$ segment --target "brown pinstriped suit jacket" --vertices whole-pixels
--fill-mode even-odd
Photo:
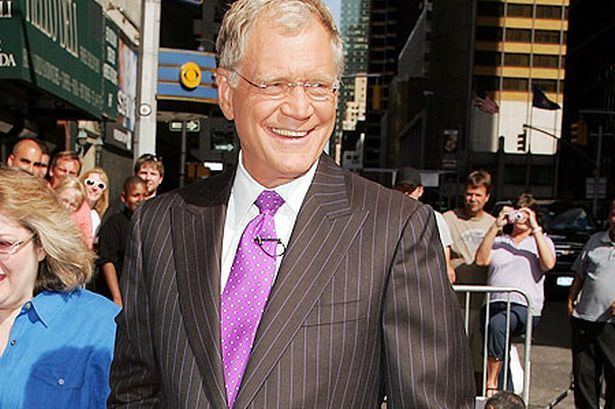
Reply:
[[[323,155],[302,207],[266,307],[234,408],[261,408],[378,408],[384,393],[388,396],[389,408],[472,408],[474,389],[468,350],[457,302],[449,285],[433,213],[428,207],[343,170]],[[118,318],[116,350],[112,368],[110,408],[227,408],[221,364],[219,316],[221,247],[226,207],[234,172],[149,200],[133,217],[133,230],[122,280],[125,308]]]

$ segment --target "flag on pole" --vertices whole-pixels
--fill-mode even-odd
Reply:
[[[499,107],[497,104],[488,94],[480,92],[475,92],[473,99],[473,106],[486,113],[491,115],[499,113]],[[483,96],[479,95],[482,94]]]
[[[533,88],[533,99],[532,106],[540,109],[551,110],[555,110],[562,109],[560,105],[548,99],[548,98],[540,88],[534,85]]]

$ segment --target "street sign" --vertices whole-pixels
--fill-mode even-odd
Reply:
[[[235,148],[233,144],[231,143],[215,143],[213,147],[214,149],[214,151],[229,152],[233,151]]]
[[[200,132],[200,121],[196,120],[185,121],[186,127],[186,131],[189,132],[195,133]],[[182,130],[183,122],[181,121],[173,121],[169,122],[169,130],[172,132],[181,132]]]
[[[586,177],[586,199],[594,199],[594,193],[595,177]],[[598,180],[598,199],[606,199],[606,187],[607,183],[606,177],[600,177]]]

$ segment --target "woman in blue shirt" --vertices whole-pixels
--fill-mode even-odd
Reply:
[[[93,255],[86,247],[77,228],[44,181],[19,170],[2,168],[0,172],[0,380],[0,408],[104,408],[109,390],[108,378],[115,336],[115,317],[119,311],[117,305],[82,288],[91,277]]]

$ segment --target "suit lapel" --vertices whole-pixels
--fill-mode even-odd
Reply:
[[[368,215],[366,211],[351,211],[344,174],[331,159],[323,155],[320,160],[316,174],[297,218],[286,254],[280,267],[265,310],[257,332],[255,341],[234,407],[236,409],[244,408],[250,403],[288,346],[327,285]]]
[[[220,351],[220,321],[219,316],[220,294],[220,266],[223,230],[227,204],[234,173],[230,172],[206,183],[200,183],[181,192],[186,204],[172,208],[172,236],[180,305],[187,335],[202,377],[205,392],[212,407],[222,408],[226,406],[226,401]]]

